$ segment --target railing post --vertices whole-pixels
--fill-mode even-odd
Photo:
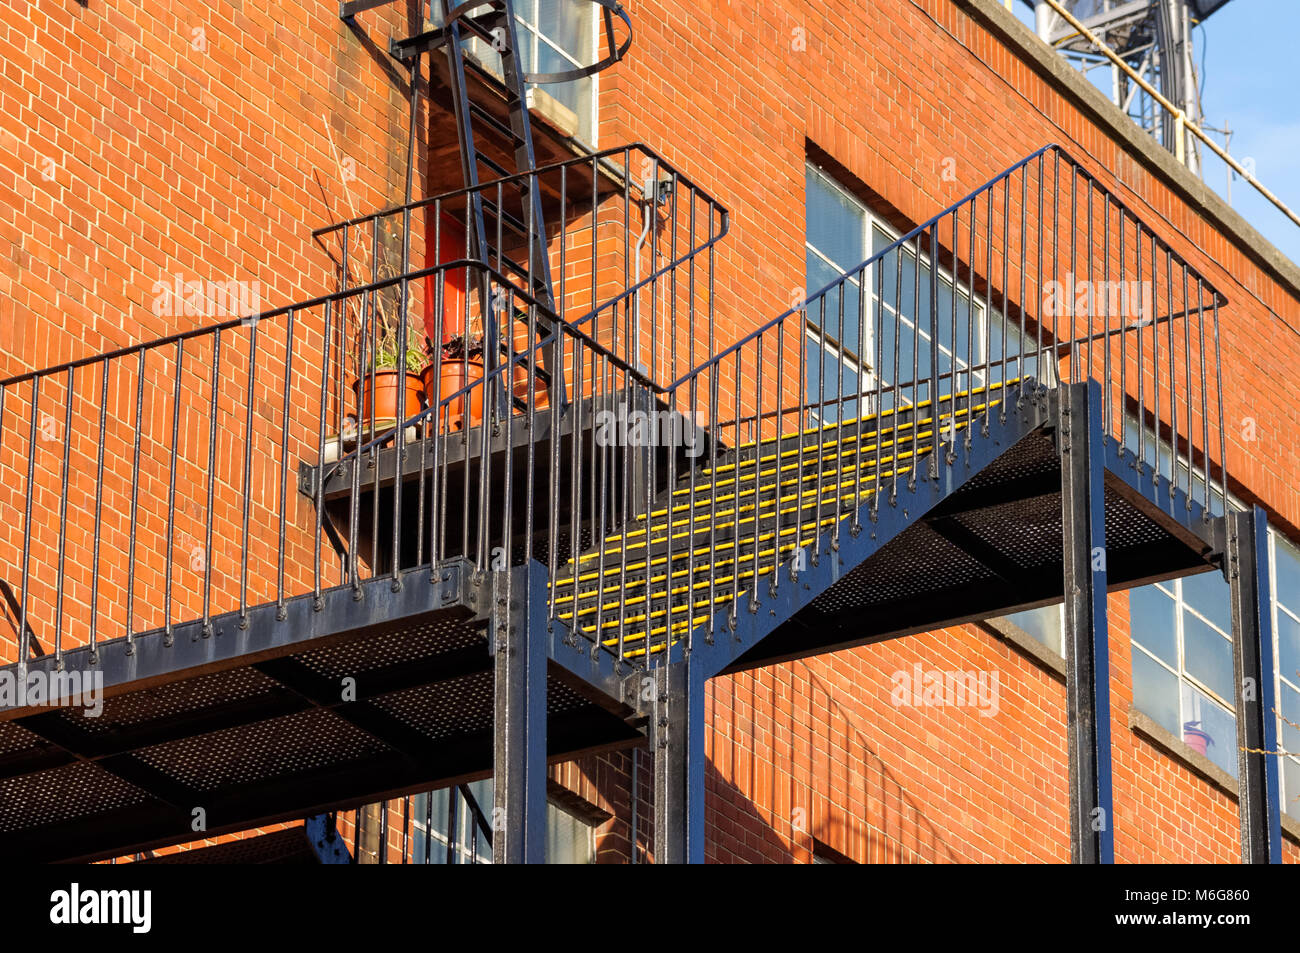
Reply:
[[[494,658],[495,692],[494,717],[494,812],[493,863],[542,863],[545,859],[546,811],[546,738],[547,722],[546,683],[547,650],[543,632],[529,632],[528,601],[524,599],[519,610],[510,605],[512,589],[522,594],[524,585],[510,586],[511,571],[493,573],[493,606],[487,631]]]
[[[1113,821],[1111,779],[1108,638],[1106,595],[1103,430],[1099,387],[1093,380],[1062,387],[1057,439],[1061,461],[1067,710],[1070,804],[1071,853],[1074,863],[1113,863]]]
[[[1242,862],[1247,863],[1281,863],[1281,844],[1278,771],[1276,722],[1273,716],[1275,709],[1273,643],[1268,565],[1266,513],[1256,506],[1249,512],[1232,512],[1227,518],[1227,547],[1225,573],[1230,585],[1237,723],[1239,806]]]
[[[651,738],[654,749],[654,831],[656,863],[704,863],[704,677],[702,667],[688,656],[686,660],[660,666],[655,672],[656,690]]]

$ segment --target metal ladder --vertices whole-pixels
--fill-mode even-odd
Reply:
[[[467,239],[469,256],[489,264],[492,249],[487,240],[487,216],[528,240],[528,267],[511,261],[497,248],[497,260],[524,282],[526,289],[547,311],[556,311],[541,193],[529,177],[515,180],[524,217],[522,222],[478,191],[482,167],[501,178],[523,175],[537,170],[527,99],[526,80],[519,50],[517,25],[510,0],[468,1],[454,5],[452,0],[440,0],[443,16],[443,48],[447,57],[465,187],[476,190],[471,193]],[[502,124],[488,109],[470,98],[467,77],[470,71],[504,96],[510,125]],[[537,373],[548,385],[551,400],[564,404],[563,370],[555,367],[553,355],[543,351]],[[467,45],[476,37],[499,54],[502,67],[501,78],[468,54]],[[514,157],[514,168],[507,168],[480,151],[478,138],[485,133],[496,137]],[[499,322],[485,320],[485,353],[510,358],[513,342],[498,340]],[[501,377],[499,401],[505,398],[508,374]],[[481,297],[486,312],[489,302],[486,292]],[[546,321],[538,320],[538,329],[548,328]]]

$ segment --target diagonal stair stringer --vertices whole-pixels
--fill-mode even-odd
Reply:
[[[752,601],[741,598],[733,622],[731,606],[722,608],[712,617],[712,641],[707,623],[695,627],[688,642],[695,662],[702,665],[707,677],[721,674],[812,602],[938,506],[1029,434],[1051,424],[1050,399],[1025,397],[1024,401],[1005,401],[1006,415],[989,413],[986,430],[971,428],[969,447],[961,441],[952,464],[940,467],[937,479],[923,475],[928,468],[921,470],[914,488],[900,480],[896,497],[861,503],[856,518],[859,529],[854,533],[855,514],[844,515],[838,525],[820,535],[805,557],[806,567],[791,578],[791,558],[779,567],[775,594],[767,587],[759,586]],[[678,661],[685,656],[687,639],[677,639],[666,662]]]

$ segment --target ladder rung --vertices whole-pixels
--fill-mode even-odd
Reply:
[[[470,111],[501,137],[508,140],[513,147],[522,141],[512,128],[496,119],[487,109],[471,99],[470,106]]]
[[[485,155],[476,149],[474,151],[476,159],[498,174],[501,177],[508,177],[510,174],[507,169]]]
[[[522,237],[528,237],[529,232],[526,223],[521,220],[510,212],[499,208],[496,203],[486,198],[481,198],[483,206],[488,214],[498,217],[513,232]]]
[[[493,29],[500,26],[502,15],[498,10],[476,16],[460,16],[447,26],[461,26],[491,46],[495,44],[497,38],[493,33]]]

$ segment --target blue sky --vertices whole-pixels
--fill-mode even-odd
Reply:
[[[1203,55],[1202,98],[1206,125],[1222,129],[1225,120],[1233,131],[1229,152],[1241,163],[1254,159],[1255,177],[1291,208],[1300,214],[1300,60],[1294,42],[1300,31],[1300,0],[1233,0],[1193,31],[1199,71]],[[1295,225],[1246,182],[1238,178],[1231,185],[1232,206],[1292,261],[1300,263],[1300,226]],[[1206,182],[1223,197],[1227,195],[1227,167],[1204,148]],[[1016,7],[1021,19],[1032,26],[1033,10],[1018,0]],[[1103,71],[1097,70],[1096,78],[1101,81]]]

